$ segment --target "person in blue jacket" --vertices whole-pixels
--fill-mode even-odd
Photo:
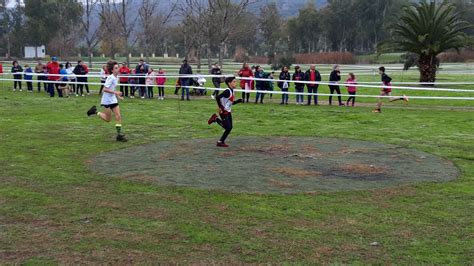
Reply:
[[[33,87],[32,83],[33,75],[32,76],[33,71],[31,67],[27,64],[25,66],[25,71],[24,78],[26,81],[27,87],[27,91],[29,92],[33,92]]]
[[[266,81],[260,80],[256,80],[255,82],[256,86],[256,90],[257,90],[255,102],[257,104],[260,97],[260,103],[263,103],[263,98],[264,100],[265,93],[259,91],[265,91],[266,89]],[[264,79],[269,76],[267,75],[266,75],[261,66],[256,66],[255,77],[257,79]]]
[[[58,81],[60,82],[58,86],[58,90],[62,90],[64,96],[69,97],[70,92],[70,88],[68,83],[69,79],[69,75],[67,70],[64,66],[63,64],[59,64],[60,72],[59,70],[60,78]]]

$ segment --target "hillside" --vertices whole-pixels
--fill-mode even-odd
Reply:
[[[277,5],[282,16],[287,17],[296,16],[299,10],[303,7],[309,2],[314,2],[315,6],[319,8],[323,7],[327,2],[327,0],[257,0],[257,2],[253,4],[250,9],[251,10],[256,13],[259,13],[260,7],[261,7],[269,3],[275,2]]]

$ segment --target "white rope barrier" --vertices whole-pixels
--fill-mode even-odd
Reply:
[[[270,82],[281,82],[294,83],[316,85],[334,85],[346,87],[349,86],[355,86],[359,88],[375,88],[379,89],[384,88],[390,88],[385,86],[381,85],[369,85],[372,84],[378,84],[376,83],[364,83],[362,82],[357,84],[341,83],[337,83],[318,81],[302,81],[290,80],[268,79],[255,78],[243,77],[236,77],[236,79],[241,80],[255,81]],[[394,86],[389,87],[393,89],[409,90],[428,91],[436,91],[459,92],[464,92],[473,93],[474,89],[458,89],[444,88],[422,87]],[[229,77],[226,75],[168,75],[155,75],[151,77],[154,79],[161,77],[170,78],[222,78]],[[41,76],[46,77],[50,76],[59,77],[64,77],[64,75],[58,74],[48,74],[32,73],[28,73],[29,75],[34,76]],[[119,74],[118,78],[123,77],[132,78],[136,78],[143,79],[148,77],[144,75],[134,75],[120,76]],[[76,75],[76,78],[92,77],[96,77],[103,78],[99,75],[88,75],[84,76],[80,75]],[[5,80],[15,81],[15,79],[2,79]]]
[[[391,84],[396,84],[415,85],[474,85],[474,82],[391,82]],[[374,82],[358,81],[358,84],[380,84],[380,82]]]
[[[474,90],[464,89],[437,88],[425,87],[426,88],[421,87],[417,87],[395,86],[389,86],[389,87],[381,85],[377,86],[373,85],[357,84],[343,83],[319,82],[311,81],[279,80],[276,79],[272,82],[290,82],[304,84],[309,84],[330,85],[334,85],[346,87],[351,86],[367,88],[379,88],[377,89],[386,88],[396,89],[413,90],[419,90],[436,91],[440,91],[463,92],[474,92]],[[246,80],[269,81],[269,79],[252,78],[236,77],[237,79]]]
[[[394,99],[392,98],[403,97],[399,96],[390,95],[392,96],[369,95],[361,94],[357,95],[341,94],[315,93],[299,92],[295,92],[260,90],[250,90],[234,89],[235,92],[255,93],[283,95],[284,94],[290,95],[315,96],[339,96],[346,97],[369,98],[387,98]],[[418,99],[441,100],[467,100],[469,101],[474,100],[474,97],[462,97],[440,96],[409,96],[409,99]],[[78,84],[99,85],[103,85],[103,83],[91,82],[76,82],[54,81],[46,81],[43,83],[64,84]],[[195,86],[187,86],[184,88],[203,90],[218,91],[222,91],[228,89],[226,88],[200,87]],[[143,87],[152,87],[154,88],[159,86],[154,84],[153,86],[140,84],[118,84],[118,86],[122,85],[125,86],[138,88]],[[164,88],[176,88],[176,86],[170,85],[163,85]],[[0,79],[1,80],[14,81],[14,79]],[[15,80],[17,81],[21,81],[34,82],[29,80]],[[36,80],[35,83],[39,83]],[[180,89],[184,89],[181,86]]]

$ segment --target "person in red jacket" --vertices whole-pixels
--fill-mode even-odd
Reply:
[[[52,61],[47,64],[46,68],[48,76],[47,78],[49,82],[48,85],[48,91],[50,95],[50,97],[54,97],[55,93],[55,87],[58,92],[58,97],[63,97],[62,92],[63,91],[59,89],[59,84],[58,82],[60,78],[59,72],[60,74],[60,69],[59,64],[56,57],[52,57]]]
[[[252,80],[242,79],[240,82],[240,87],[247,92],[242,92],[242,98],[243,102],[245,102],[245,98],[247,103],[249,102],[249,98],[250,92],[248,91],[252,90]],[[253,72],[247,63],[244,63],[241,70],[240,70],[238,74],[240,77],[247,78],[253,78]]]
[[[130,70],[127,65],[127,62],[123,62],[122,65],[119,70],[120,78],[119,77],[120,83],[120,91],[121,91],[123,96],[128,97],[128,87],[129,79],[127,76],[131,74]]]
[[[160,100],[164,100],[164,86],[166,82],[166,79],[164,70],[161,68],[159,68],[158,74],[156,78],[156,83],[158,87],[159,93],[159,98]]]

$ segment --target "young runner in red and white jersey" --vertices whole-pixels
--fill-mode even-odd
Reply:
[[[232,119],[232,105],[244,102],[242,99],[235,100],[234,90],[237,86],[237,82],[235,77],[228,77],[225,79],[225,83],[229,87],[216,97],[216,99],[219,109],[219,114],[220,118],[218,118],[217,114],[213,114],[208,121],[209,125],[215,122],[225,129],[224,133],[217,143],[217,147],[228,147],[225,141],[231,131],[233,126]]]

